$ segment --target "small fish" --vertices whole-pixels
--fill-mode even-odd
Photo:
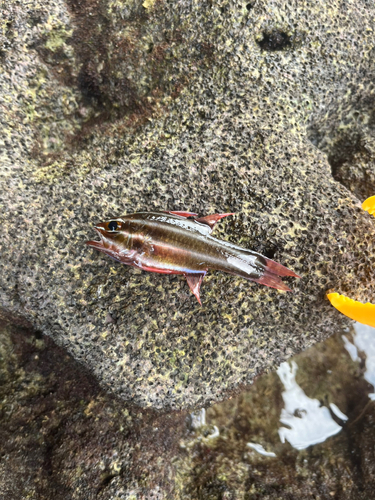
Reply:
[[[120,262],[143,270],[165,274],[181,274],[185,276],[190,289],[201,305],[200,288],[204,277],[209,269],[230,273],[267,286],[286,291],[291,291],[286,284],[281,281],[280,276],[300,277],[297,274],[278,263],[250,250],[244,249],[231,243],[213,238],[211,233],[216,223],[224,217],[235,214],[230,213],[210,215],[198,218],[196,213],[177,211],[167,212],[144,212],[127,215],[97,224],[95,228],[100,237],[100,241],[89,241],[85,243]]]

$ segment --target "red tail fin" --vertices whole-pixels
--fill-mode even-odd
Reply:
[[[263,270],[263,274],[259,279],[248,278],[258,283],[264,285],[277,289],[285,291],[292,291],[280,278],[288,276],[300,278],[297,274],[292,271],[284,266],[274,261],[263,256],[259,256],[262,263],[261,266]]]
[[[285,291],[291,291],[291,289],[276,275],[265,271],[263,276],[258,279],[252,279],[252,281],[254,281],[260,284],[277,289]]]
[[[266,265],[267,271],[269,271],[274,274],[280,276],[288,276],[300,278],[297,274],[292,271],[284,266],[274,261],[263,256],[262,256],[265,261],[266,261]]]

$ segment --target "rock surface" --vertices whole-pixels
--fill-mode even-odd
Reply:
[[[360,300],[375,300],[375,286],[369,275],[375,261],[374,220],[360,209],[357,198],[333,178],[326,154],[334,169],[357,159],[361,164],[355,186],[348,174],[339,178],[362,197],[361,180],[369,179],[372,187],[373,158],[374,90],[371,81],[374,69],[373,45],[374,5],[362,1],[312,5],[308,2],[233,2],[205,3],[86,1],[77,6],[75,1],[29,2],[27,8],[12,0],[2,12],[0,94],[1,110],[1,250],[0,303],[9,318],[21,315],[84,363],[105,388],[138,405],[165,408],[197,407],[221,400],[295,353],[330,335],[338,323],[347,323],[323,298],[329,288]],[[220,224],[216,235],[265,254],[295,270],[303,279],[288,281],[295,293],[287,294],[215,272],[206,277],[201,294],[203,307],[199,306],[182,278],[141,273],[116,263],[84,246],[84,242],[93,237],[92,227],[96,222],[130,212],[155,209],[188,210],[204,213],[235,211],[237,216]]]
[[[372,499],[375,482],[373,421],[375,417],[375,404],[368,398],[373,388],[364,378],[371,370],[371,349],[354,363],[346,352],[340,332],[292,359],[298,365],[297,382],[308,398],[315,398],[327,412],[330,403],[334,403],[349,418],[346,423],[332,415],[342,428],[339,433],[314,446],[299,452],[288,443],[281,443],[278,431],[284,404],[280,394],[285,390],[276,372],[260,377],[250,391],[244,391],[240,396],[209,408],[205,418],[190,420],[181,412],[159,414],[153,410],[136,408],[104,392],[92,376],[49,338],[23,329],[3,325],[0,320],[0,437],[1,441],[0,486],[2,498],[40,500],[92,500],[148,500],[245,499],[314,498],[348,500]],[[249,442],[258,444],[277,457],[264,456],[248,446]],[[300,412],[305,417],[306,411],[302,401],[297,399],[302,406]],[[307,425],[301,437],[305,438],[309,430]]]
[[[175,411],[172,415],[158,414],[153,410],[145,410],[127,405],[102,391],[94,378],[49,338],[31,331],[4,324],[0,319],[0,436],[1,442],[0,481],[0,497],[15,500],[29,499],[46,500],[59,500],[124,499],[131,500],[172,498],[174,469],[170,462],[178,453],[178,437],[186,432],[185,415]]]
[[[286,405],[281,396],[285,388],[275,372],[260,377],[249,391],[245,391],[238,397],[213,406],[206,413],[206,425],[184,436],[180,442],[185,454],[174,460],[174,465],[184,480],[176,483],[175,498],[214,498],[261,500],[312,498],[348,500],[359,500],[372,497],[375,484],[374,449],[372,441],[375,411],[375,405],[368,397],[374,388],[363,379],[364,371],[372,365],[371,354],[366,358],[363,352],[360,360],[353,362],[345,350],[341,335],[337,333],[323,343],[317,344],[294,358],[292,362],[298,366],[296,378],[299,387],[289,391],[289,400],[301,406],[288,421],[300,431],[300,439],[305,440],[314,431],[322,432],[327,420],[335,421],[340,432],[325,438],[319,443],[302,450],[295,449],[287,442],[281,443],[278,429],[289,431],[279,422]],[[307,400],[315,400],[316,404],[326,411],[325,418],[317,413],[309,416],[299,391],[304,392]],[[349,419],[345,422],[327,408],[334,403]],[[247,443],[261,445],[263,449],[259,452]],[[215,438],[211,438],[214,425],[218,430]]]

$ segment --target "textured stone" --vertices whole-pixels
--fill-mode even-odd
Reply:
[[[157,499],[171,498],[174,483],[165,479],[174,477],[174,470],[171,462],[178,452],[178,437],[186,432],[185,416],[177,411],[170,415],[157,415],[154,410],[145,410],[127,405],[102,390],[94,378],[49,338],[26,329],[15,328],[0,322],[0,437],[1,441],[0,484],[1,498],[49,500],[53,498],[57,500],[126,499]]]
[[[285,405],[281,397],[284,387],[275,372],[260,377],[249,391],[244,391],[240,396],[213,406],[206,412],[206,425],[181,438],[181,448],[187,452],[175,458],[174,465],[179,472],[176,482],[175,498],[205,498],[255,499],[268,500],[310,498],[349,500],[359,500],[372,497],[375,483],[374,466],[373,428],[375,412],[373,403],[368,399],[372,388],[363,377],[366,362],[372,363],[362,352],[360,361],[353,362],[344,348],[341,334],[337,333],[329,339],[311,348],[292,359],[298,367],[296,379],[299,387],[290,390],[288,397],[301,405],[300,418],[305,419],[304,425],[295,425],[302,440],[309,436],[318,420],[323,429],[329,417],[316,414],[307,416],[308,410],[298,392],[304,392],[306,398],[313,399],[327,411],[331,403],[336,404],[349,419],[345,422],[331,412],[331,416],[342,429],[337,434],[303,450],[296,450],[288,442],[282,443],[277,430],[284,427],[279,421]],[[248,446],[248,442],[262,445],[265,451],[274,453],[274,457],[264,456]],[[217,429],[216,437],[212,438],[214,425]],[[297,409],[295,419],[299,417]]]
[[[195,419],[195,424],[182,412],[158,413],[154,410],[137,408],[117,399],[101,390],[94,378],[49,338],[26,329],[4,326],[0,321],[0,437],[1,441],[0,488],[2,498],[40,500],[92,500],[124,500],[215,499],[219,498],[244,499],[314,498],[346,500],[360,500],[373,497],[375,481],[374,458],[374,428],[375,407],[369,396],[373,389],[364,378],[371,364],[371,348],[367,360],[364,353],[360,353],[360,360],[353,362],[345,350],[340,331],[323,343],[318,343],[292,360],[298,365],[297,382],[307,397],[320,401],[326,409],[333,402],[349,418],[346,423],[334,417],[343,428],[324,442],[298,452],[288,442],[282,444],[278,434],[281,413],[284,406],[281,396],[283,386],[275,372],[260,377],[250,391],[208,409],[205,418]],[[263,456],[247,446],[249,442],[262,444],[267,451],[275,453],[276,458]],[[301,401],[301,416],[307,407]],[[305,437],[311,429],[307,423]]]
[[[373,127],[373,46],[374,4],[367,2],[326,3],[290,2],[151,3],[91,2],[29,2],[27,8],[11,0],[2,12],[1,85],[1,252],[0,303],[9,316],[20,314],[88,366],[104,387],[139,405],[177,408],[204,405],[224,398],[249,383],[263,371],[329,335],[337,324],[347,322],[324,298],[328,288],[360,300],[375,300],[374,280],[369,277],[374,263],[374,222],[345,187],[334,180],[326,154],[316,149],[312,142],[326,151],[333,166],[351,162],[355,156],[340,151],[342,137],[355,137],[356,126],[370,145]],[[84,246],[84,241],[93,238],[93,223],[126,213],[152,209],[189,210],[205,213],[235,211],[238,216],[221,223],[215,234],[278,260],[303,276],[301,280],[287,280],[295,293],[285,294],[231,276],[212,273],[204,279],[201,308],[181,278],[143,273],[118,264]],[[371,171],[374,153],[368,146],[365,153],[354,148],[365,173]],[[358,102],[352,92],[360,97],[362,124],[355,118]],[[363,194],[348,181],[354,193]]]

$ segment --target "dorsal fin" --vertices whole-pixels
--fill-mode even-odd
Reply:
[[[208,225],[212,231],[215,225],[219,220],[223,218],[231,215],[235,215],[235,213],[225,213],[223,214],[214,214],[203,217],[196,219],[196,222],[199,222]]]

